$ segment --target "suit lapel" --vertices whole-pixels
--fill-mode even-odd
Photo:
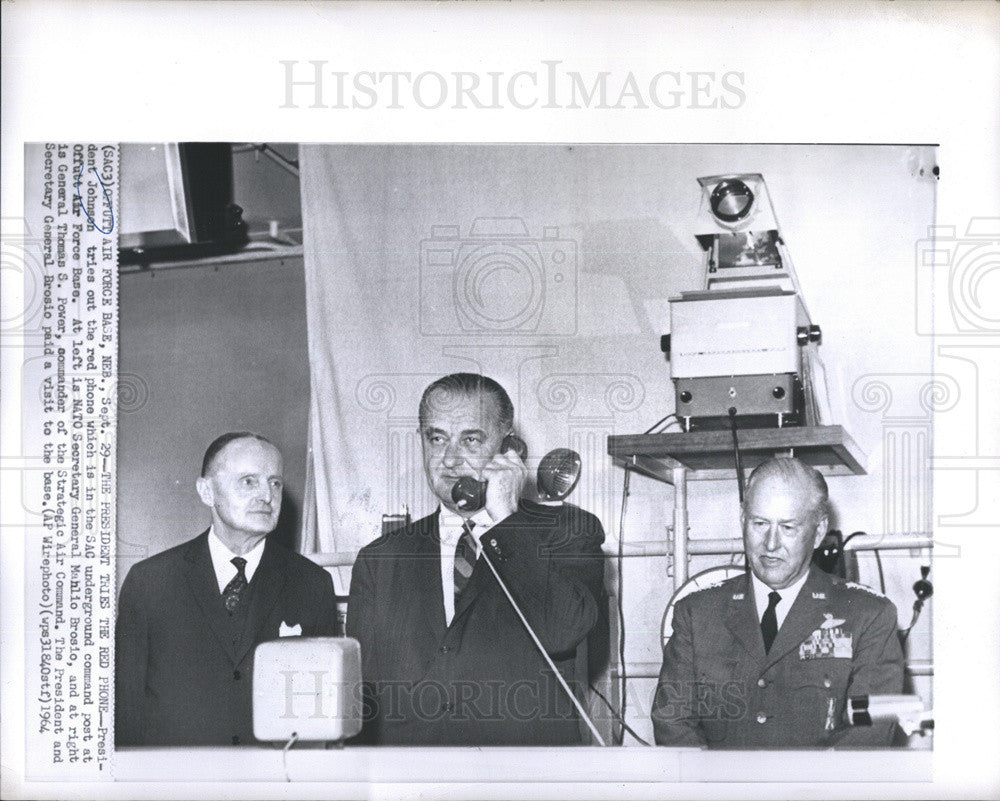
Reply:
[[[269,614],[277,603],[287,579],[286,572],[287,562],[283,553],[267,540],[260,563],[253,577],[254,586],[251,594],[246,627],[235,651],[235,655],[237,663],[243,659],[248,651],[257,640],[257,635],[267,620]]]
[[[493,579],[489,568],[481,554],[474,566],[473,572],[460,596],[456,597],[455,611],[453,622],[459,618],[471,605],[476,598],[488,585]]]
[[[763,661],[765,657],[764,647],[755,605],[752,586],[748,576],[744,576],[741,582],[735,585],[738,589],[733,593],[734,597],[729,600],[727,604],[725,622],[732,635],[741,643],[746,651],[752,655],[757,662]]]
[[[830,608],[826,598],[831,582],[817,567],[811,565],[809,574],[795,601],[778,631],[766,660],[767,666],[773,664],[800,645],[823,621],[823,610]],[[814,593],[822,595],[822,598],[813,598]]]
[[[423,526],[415,540],[414,548],[416,557],[411,575],[415,591],[403,597],[417,598],[422,607],[417,612],[420,618],[429,629],[435,643],[442,639],[446,628],[441,571],[442,564],[439,522],[439,510],[425,518]]]
[[[216,576],[208,546],[208,530],[192,541],[184,553],[185,563],[185,576],[188,586],[210,629],[234,664],[238,664],[235,648],[225,627],[224,610]]]

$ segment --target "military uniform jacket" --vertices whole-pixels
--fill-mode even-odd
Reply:
[[[209,551],[207,531],[196,538],[140,562],[131,568],[121,588],[116,626],[116,745],[226,745],[254,743],[252,724],[252,673],[254,648],[259,642],[279,638],[281,624],[300,628],[303,636],[336,636],[339,632],[331,575],[306,558],[268,540],[238,615],[230,617],[225,609]]]
[[[894,727],[888,723],[865,728],[845,728],[844,715],[848,696],[903,692],[903,656],[896,629],[896,609],[889,600],[871,590],[833,577],[814,566],[781,626],[769,652],[765,653],[749,576],[736,577],[681,599],[675,607],[672,635],[666,646],[652,711],[655,739],[658,744],[740,748],[773,748],[841,746],[874,747],[889,745]]]
[[[366,696],[363,741],[384,744],[549,745],[581,742],[579,723],[571,702],[546,664],[483,558],[479,558],[456,606],[452,622],[445,624],[437,512],[364,546],[353,568],[347,619],[347,634],[360,640]],[[571,686],[586,677],[574,677],[574,651],[595,626],[603,584],[602,528],[596,517],[570,504],[553,507],[522,503],[518,511],[489,529],[480,540],[543,645]]]

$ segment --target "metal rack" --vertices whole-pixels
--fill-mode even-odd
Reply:
[[[608,437],[608,452],[615,464],[675,486],[675,496],[671,547],[674,557],[675,585],[680,586],[688,577],[688,556],[693,553],[730,553],[743,549],[741,540],[688,541],[687,481],[692,480],[735,480],[730,431],[714,431],[628,435],[612,435]],[[739,444],[745,467],[748,471],[775,455],[794,456],[811,465],[827,476],[864,475],[864,454],[842,426],[810,426],[766,429],[747,429],[739,432]],[[916,544],[909,542],[901,547],[921,547],[927,544],[922,541]]]

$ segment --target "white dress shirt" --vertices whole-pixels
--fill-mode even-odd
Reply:
[[[779,630],[790,609],[802,588],[808,576],[808,569],[805,574],[793,584],[786,588],[778,591],[781,598],[775,609],[777,625]],[[760,621],[769,604],[768,596],[772,589],[762,582],[756,575],[751,572],[753,591],[758,620]]]
[[[463,531],[464,518],[441,505],[439,516],[439,528],[441,563],[441,573],[446,625],[450,625],[454,616],[455,606],[454,565],[456,548]],[[482,549],[479,537],[495,524],[483,508],[470,518],[475,524],[472,533],[475,544],[477,559]]]
[[[244,573],[249,583],[262,558],[266,538],[262,538],[260,542],[250,551],[244,554],[233,553],[221,540],[215,533],[214,527],[209,530],[208,543],[211,557],[219,588],[220,594],[224,592],[225,588],[238,573],[236,568],[231,561],[235,556],[242,556],[246,561]]]

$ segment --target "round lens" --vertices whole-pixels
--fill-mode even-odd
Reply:
[[[754,197],[753,193],[743,181],[737,179],[721,181],[713,191],[710,198],[710,203],[713,214],[720,220],[729,223],[736,222],[746,217],[752,208]]]

